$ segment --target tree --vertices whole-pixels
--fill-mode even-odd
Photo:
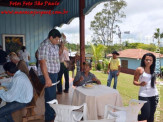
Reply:
[[[125,15],[123,11],[121,10],[127,6],[126,2],[122,0],[118,0],[120,1],[110,1],[104,4],[104,7],[101,12],[99,12],[94,16],[94,20],[92,21],[91,22],[90,29],[93,30],[93,42],[101,44],[108,45],[112,43],[113,41],[113,35],[114,35],[116,31],[115,31],[117,27],[120,27],[116,24],[123,22],[120,19],[125,17]]]
[[[158,28],[157,28],[155,33],[154,34],[154,38],[159,40],[157,41],[159,42],[157,42],[160,47],[160,39],[163,38],[163,33],[160,33],[160,29]]]
[[[91,44],[92,51],[93,55],[93,60],[95,64],[95,68],[98,62],[99,64],[99,60],[103,58],[104,54],[105,46],[101,44],[97,45],[98,46]]]

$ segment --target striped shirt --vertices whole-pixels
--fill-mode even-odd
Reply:
[[[48,39],[44,40],[41,44],[41,45],[38,50],[38,60],[46,60],[46,64],[48,72],[51,73],[58,73],[60,69],[60,65],[59,54],[59,49],[58,45],[54,45],[49,41],[51,40]],[[38,69],[38,73],[39,77],[41,75],[43,75],[40,67],[40,65],[39,63]]]
[[[20,103],[28,103],[32,100],[33,96],[33,88],[31,83],[29,79],[26,74],[25,74],[19,70],[14,74],[14,75],[11,80],[12,81],[8,82],[1,83],[1,85],[6,87],[8,89],[7,91],[1,90],[0,91],[0,97],[3,101],[10,102],[16,101]]]

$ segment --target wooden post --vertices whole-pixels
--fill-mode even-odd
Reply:
[[[80,16],[79,14],[80,22],[80,70],[83,71],[83,62],[85,62],[85,16],[83,12],[83,10],[85,7],[85,0],[80,0],[79,3],[79,12]]]

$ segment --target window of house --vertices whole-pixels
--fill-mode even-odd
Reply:
[[[121,67],[126,68],[128,68],[128,60],[121,60]]]

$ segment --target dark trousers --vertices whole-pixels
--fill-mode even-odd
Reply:
[[[20,109],[24,108],[27,104],[25,103],[14,102],[16,101],[9,103],[8,103],[4,106],[0,108],[0,122],[14,122],[12,118],[12,113]]]
[[[143,107],[141,109],[141,113],[142,114],[138,115],[138,119],[139,121],[143,120],[147,120],[147,122],[154,122],[154,114],[156,110],[159,98],[158,96],[148,97],[143,97],[139,96],[139,100],[143,100],[148,102],[146,103],[145,103]]]
[[[60,68],[60,70],[58,74],[58,81],[60,81],[57,85],[58,92],[62,92],[62,85],[61,80],[64,73],[65,81],[65,91],[68,91],[69,89],[69,72],[67,68],[65,67],[64,63],[61,63]]]
[[[47,102],[52,100],[55,99],[56,99],[56,85],[53,86],[45,88],[45,93],[44,97],[45,99],[45,119],[46,121],[50,121],[54,119],[55,112],[54,112],[53,108],[51,108],[49,104]],[[56,83],[57,81],[58,74],[56,73],[49,73],[49,76],[52,81],[52,83]],[[42,84],[45,84],[45,80],[43,75],[42,75],[40,76],[39,77],[39,78]]]

